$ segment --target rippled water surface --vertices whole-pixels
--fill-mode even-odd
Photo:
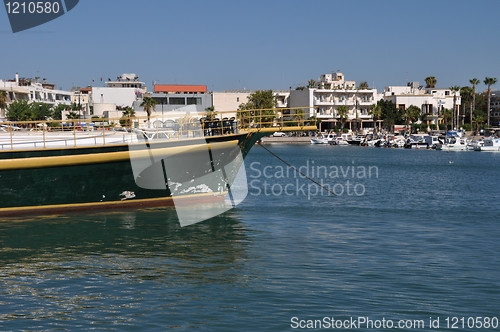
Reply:
[[[218,331],[270,331],[293,330],[293,321],[322,320],[326,317],[346,318],[364,316],[376,320],[423,320],[428,331],[430,318],[440,318],[440,328],[444,330],[446,317],[500,317],[500,188],[500,154],[477,152],[458,152],[294,145],[267,145],[271,150],[337,195],[333,195],[296,173],[257,145],[246,160],[249,193],[242,205],[222,215],[195,225],[181,228],[172,209],[42,217],[25,220],[8,219],[0,224],[0,331],[72,331],[76,330],[161,331],[168,329],[192,329]]]

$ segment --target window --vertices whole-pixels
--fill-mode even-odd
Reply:
[[[169,100],[169,104],[172,105],[185,105],[185,98],[183,97],[170,97]]]
[[[188,97],[187,100],[187,105],[201,105],[202,103],[202,101],[200,97]]]
[[[239,97],[237,97],[237,102],[239,102]]]
[[[165,97],[152,97],[156,102],[156,103],[161,105],[162,104],[167,104],[167,98]]]

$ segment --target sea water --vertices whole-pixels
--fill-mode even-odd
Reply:
[[[248,194],[243,203],[222,215],[191,226],[181,228],[172,209],[159,209],[15,219],[5,219],[0,225],[0,331],[64,331],[87,330],[110,331],[162,331],[170,329],[213,331],[276,331],[314,329],[390,330],[397,327],[423,330],[499,330],[500,309],[500,171],[500,154],[480,152],[458,152],[309,145],[266,145],[281,161],[260,146],[254,147],[246,160]]]

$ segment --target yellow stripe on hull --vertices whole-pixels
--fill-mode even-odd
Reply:
[[[125,161],[134,158],[150,158],[150,153],[154,151],[154,154],[166,157],[179,154],[188,154],[206,151],[209,149],[213,151],[216,150],[234,147],[238,144],[238,140],[234,140],[223,142],[216,142],[200,144],[153,149],[149,149],[145,148],[140,150],[134,151],[110,152],[61,156],[39,157],[8,159],[4,159],[0,160],[0,171],[9,170],[34,169],[52,167],[59,167],[81,165],[89,165],[93,164]]]
[[[212,193],[201,193],[178,196],[175,197],[175,206],[173,197],[167,197],[140,199],[134,199],[118,201],[84,203],[66,204],[31,206],[4,208],[0,208],[0,216],[22,216],[26,215],[55,214],[65,212],[92,211],[108,210],[109,208],[120,210],[120,208],[124,209],[137,208],[160,207],[172,207],[182,205],[192,205],[219,202],[223,202],[226,193]]]

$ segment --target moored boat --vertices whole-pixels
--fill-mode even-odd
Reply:
[[[351,136],[350,139],[347,139],[348,144],[355,145],[360,145],[364,142],[365,138],[365,137],[361,135],[358,135],[354,137]]]
[[[121,132],[104,130],[92,132],[49,132],[45,130],[33,132],[26,130],[17,131],[9,130],[0,134],[0,175],[3,184],[0,193],[0,215],[14,215],[52,213],[71,211],[167,206],[175,206],[181,225],[201,221],[235,206],[242,197],[232,188],[246,156],[257,140],[277,130],[269,119],[265,122],[254,116],[252,123],[239,122],[237,130],[215,132],[207,137],[202,126],[193,126],[193,122],[181,124],[176,132],[159,128],[146,131],[136,129]],[[289,126],[284,125],[280,131],[315,130],[314,126]],[[193,214],[193,206],[212,204],[211,208]],[[29,124],[20,122],[15,126],[26,126]],[[11,123],[3,123],[8,127]]]
[[[500,138],[496,137],[487,137],[483,139],[483,143],[477,145],[473,147],[474,151],[479,151],[496,152],[500,152]]]
[[[425,149],[429,147],[429,143],[428,142],[424,137],[429,135],[411,135],[406,138],[406,140],[404,144],[404,148],[419,149]]]
[[[340,136],[338,137],[337,137],[328,144],[333,145],[344,146],[348,146],[350,145],[344,137]]]
[[[310,140],[311,144],[328,144],[336,139],[336,134],[333,132],[331,132],[327,134],[320,134],[314,138],[311,138]]]
[[[436,147],[437,150],[452,151],[467,151],[471,150],[470,147],[470,142],[467,138],[460,134],[455,131],[448,131],[444,140],[441,144],[437,144]]]

